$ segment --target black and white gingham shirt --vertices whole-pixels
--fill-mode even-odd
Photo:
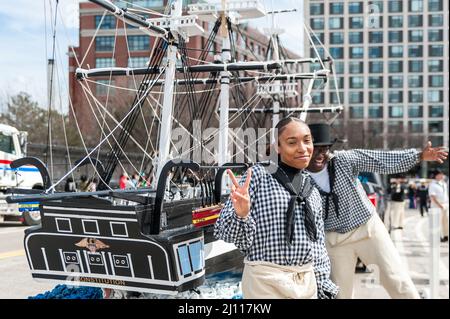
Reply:
[[[347,151],[337,151],[332,154],[331,159],[335,168],[335,175],[333,191],[338,197],[338,218],[334,206],[330,199],[328,215],[324,222],[325,231],[332,231],[340,233],[345,233],[365,224],[376,211],[375,208],[368,198],[358,178],[359,172],[374,172],[384,174],[392,174],[406,172],[418,164],[420,160],[418,151],[414,149],[410,149],[401,151],[384,151],[356,149]],[[324,194],[322,201],[325,209],[326,196]],[[313,181],[314,186],[322,191],[320,187]],[[324,217],[327,215],[324,211]]]
[[[316,278],[319,298],[334,298],[338,291],[337,286],[329,279],[330,271],[330,263],[325,245],[321,201],[319,192],[315,189],[308,199],[312,209],[315,213],[318,239],[315,243],[309,239],[304,222],[304,215],[303,204],[295,203],[295,230],[292,245],[288,246],[286,241],[285,228],[288,205],[291,195],[262,165],[256,164],[252,169],[252,174],[249,189],[249,194],[251,202],[251,209],[248,217],[244,220],[236,215],[230,199],[226,202],[216,223],[214,234],[216,238],[235,244],[245,255],[249,261],[264,261],[282,265],[302,265],[312,262]],[[241,186],[246,178],[246,173],[240,181]],[[310,177],[305,172],[305,179]]]

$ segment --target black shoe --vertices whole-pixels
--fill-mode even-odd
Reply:
[[[441,243],[448,242],[448,237],[447,236],[443,238],[442,237],[440,241]]]

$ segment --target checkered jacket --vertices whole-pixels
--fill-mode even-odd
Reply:
[[[248,217],[244,220],[236,215],[230,199],[226,202],[216,223],[214,233],[215,237],[234,244],[241,250],[249,261],[266,261],[281,265],[302,265],[312,262],[317,282],[319,298],[334,298],[338,291],[337,286],[329,279],[330,271],[330,261],[325,247],[321,200],[318,192],[315,188],[308,199],[311,208],[315,213],[318,238],[316,242],[310,241],[304,222],[304,215],[303,204],[295,203],[295,229],[291,247],[286,242],[285,228],[288,205],[291,195],[262,165],[256,164],[252,169],[252,175],[249,187],[249,194],[251,202],[251,209]],[[246,173],[239,182],[243,184],[246,178]],[[305,172],[305,179],[311,177]]]
[[[330,161],[332,161],[335,168],[335,175],[333,191],[338,197],[338,217],[334,205],[330,200],[328,215],[324,212],[324,217],[327,216],[324,221],[325,231],[334,231],[340,233],[345,233],[365,224],[376,211],[375,208],[368,198],[358,178],[359,172],[374,172],[384,174],[392,174],[406,172],[418,164],[420,160],[418,151],[414,149],[410,149],[401,151],[384,151],[356,149],[347,151],[336,151],[331,157]],[[319,186],[313,180],[313,184],[321,191],[324,210],[326,198]]]

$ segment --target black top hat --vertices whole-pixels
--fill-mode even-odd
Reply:
[[[332,146],[336,141],[336,139],[331,140],[330,135],[330,127],[328,124],[322,123],[318,123],[316,124],[310,124],[308,125],[310,129],[313,138],[313,142],[314,146]]]

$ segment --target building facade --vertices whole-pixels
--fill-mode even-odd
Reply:
[[[335,127],[348,141],[350,147],[390,148],[421,147],[428,139],[435,145],[444,145],[448,147],[449,140],[449,5],[447,1],[440,0],[384,1],[330,1],[310,0],[304,2],[305,19],[333,58],[341,100],[345,110],[335,123]],[[337,104],[337,98],[335,93],[319,93],[314,96],[314,103],[318,105]],[[305,50],[306,55],[315,56],[314,52]],[[322,50],[320,55],[329,55]],[[305,42],[305,48],[310,48],[309,44]]]

